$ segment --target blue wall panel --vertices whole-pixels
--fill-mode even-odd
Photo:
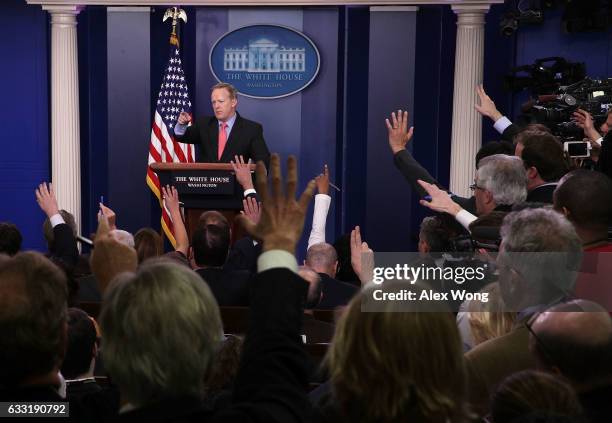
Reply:
[[[410,209],[411,201],[416,201],[393,165],[393,158],[387,142],[387,132],[384,120],[392,110],[408,110],[411,115],[413,111],[415,64],[416,28],[416,12],[370,11],[369,72],[369,94],[367,162],[365,166],[367,174],[365,205],[366,209],[365,238],[376,251],[405,251],[408,246],[410,222]]]
[[[3,59],[0,69],[0,80],[4,82],[0,104],[0,125],[2,132],[0,139],[2,150],[0,157],[0,221],[10,221],[17,225],[24,238],[23,249],[45,250],[46,246],[42,235],[42,223],[45,216],[40,210],[35,200],[34,189],[43,181],[48,181],[50,177],[50,150],[48,51],[48,22],[47,13],[38,6],[29,6],[20,0],[10,0],[2,3],[2,24],[0,28],[0,55]]]
[[[108,54],[108,204],[118,214],[118,227],[135,233],[139,228],[150,225],[151,193],[145,181],[151,129],[152,115],[150,110],[151,94],[149,69],[150,63],[150,20],[148,7],[138,11],[125,11],[117,9],[109,9],[107,17],[108,33],[107,55]],[[169,48],[160,47],[159,54],[168,56]]]

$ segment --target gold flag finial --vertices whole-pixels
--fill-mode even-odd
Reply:
[[[172,32],[170,36],[170,43],[179,46],[178,38],[176,32],[176,28],[179,20],[183,20],[186,24],[187,20],[186,12],[182,9],[178,7],[172,7],[167,9],[165,13],[163,19],[164,23],[168,18],[172,18]]]

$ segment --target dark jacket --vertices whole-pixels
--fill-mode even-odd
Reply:
[[[547,183],[539,186],[529,191],[525,202],[537,202],[551,204],[553,203],[553,193],[557,186],[557,181],[552,183]]]
[[[194,123],[188,128],[183,136],[177,136],[178,140],[183,143],[194,144],[200,144],[199,161],[209,163],[228,163],[233,160],[235,155],[242,155],[245,161],[252,158],[253,162],[264,161],[267,168],[269,164],[270,154],[263,137],[263,131],[262,127],[259,123],[242,118],[238,113],[220,160],[218,158],[218,144],[219,124],[217,119],[213,116],[205,116],[197,118]]]
[[[248,271],[239,270],[235,271],[218,268],[207,268],[203,269],[197,269],[196,272],[200,275],[210,288],[219,306],[249,306],[249,296],[251,275]]]
[[[255,274],[257,270],[257,259],[262,251],[261,243],[253,244],[253,239],[249,237],[244,237],[235,242],[229,253],[227,261],[224,265],[224,269],[229,270],[245,270]]]
[[[323,273],[318,273],[321,278],[321,283],[322,297],[321,301],[317,307],[319,309],[333,309],[339,306],[346,305],[357,292],[358,292],[359,288],[351,284],[334,279]]]
[[[440,186],[438,182],[424,167],[420,165],[408,151],[404,149],[394,155],[394,164],[410,184],[412,188],[421,198],[426,196],[427,192],[418,184],[417,180],[422,180],[426,182]],[[476,210],[475,198],[474,196],[467,198],[454,195],[451,198],[464,209],[473,214],[475,214]]]

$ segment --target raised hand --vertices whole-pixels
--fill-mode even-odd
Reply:
[[[167,185],[166,187],[162,187],[162,197],[165,205],[170,213],[171,214],[174,212],[180,212],[179,199],[178,192],[175,187]]]
[[[386,126],[388,130],[388,142],[391,149],[394,154],[405,149],[407,144],[413,135],[414,127],[408,128],[408,111],[397,110],[397,115],[394,111],[391,115],[391,122],[389,119],[385,119]]]
[[[315,177],[315,181],[318,194],[324,194],[329,195],[329,188],[330,184],[329,179],[329,170],[327,165],[325,163],[323,173]]]
[[[135,272],[138,262],[136,251],[132,248],[116,240],[111,234],[108,219],[105,215],[100,214],[98,228],[94,242],[94,247],[90,259],[92,271],[95,276],[99,286],[100,292],[104,293],[114,278],[121,273],[126,272]]]
[[[253,189],[253,184],[251,174],[250,165],[251,163],[250,158],[246,164],[242,155],[236,155],[233,161],[230,162],[235,173],[238,183],[242,186],[243,190]]]
[[[188,113],[183,111],[183,112],[180,113],[178,118],[177,121],[178,124],[185,125],[189,123],[192,119],[191,114]]]
[[[261,208],[262,204],[257,202],[255,198],[251,196],[243,199],[243,211],[240,213],[245,216],[255,224],[259,222],[261,215]]]
[[[118,229],[116,227],[116,213],[111,209],[100,202],[99,205],[100,209],[99,216],[101,215],[105,217],[106,217],[110,230]]]
[[[36,200],[39,206],[45,213],[49,218],[54,215],[59,213],[59,209],[53,188],[52,184],[48,184],[44,182],[37,186],[39,187],[35,190]]]
[[[362,284],[365,284],[373,280],[374,258],[374,254],[372,249],[370,249],[367,243],[362,241],[359,226],[356,226],[351,232],[350,240],[351,262],[352,268],[359,278]]]
[[[284,194],[282,188],[283,180],[281,174],[279,154],[272,154],[270,162],[270,168],[272,187],[269,193],[264,162],[257,162],[256,175],[257,190],[263,201],[261,217],[258,223],[254,223],[243,214],[238,217],[248,233],[256,239],[263,240],[263,251],[278,249],[295,254],[295,247],[302,234],[307,207],[312,198],[315,186],[314,180],[310,181],[298,200],[295,199],[297,184],[297,162],[295,156],[289,156],[287,163],[287,180]]]
[[[483,85],[477,85],[476,92],[480,100],[480,104],[476,104],[475,108],[481,115],[486,116],[490,118],[495,122],[503,116],[497,109],[492,99],[488,96],[484,90]]]
[[[599,133],[595,128],[594,122],[591,114],[586,111],[581,109],[577,109],[572,115],[572,119],[579,127],[583,129],[584,133],[590,140],[594,141],[601,137]]]
[[[433,210],[439,212],[444,212],[456,216],[462,209],[458,204],[453,201],[446,191],[442,190],[434,184],[431,184],[421,180],[416,181],[420,184],[431,197],[431,201],[420,200],[420,204]]]

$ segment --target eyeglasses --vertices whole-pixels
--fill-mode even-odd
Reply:
[[[539,336],[535,332],[532,327],[535,322],[545,309],[540,311],[533,314],[524,324],[524,325],[534,339],[538,347],[538,349],[542,354],[544,358],[550,366],[554,366],[560,369],[560,367],[557,363],[553,356],[552,349],[547,346]]]
[[[474,183],[469,186],[470,190],[475,191],[477,189],[484,190],[486,189],[482,187],[477,185],[477,183]]]

